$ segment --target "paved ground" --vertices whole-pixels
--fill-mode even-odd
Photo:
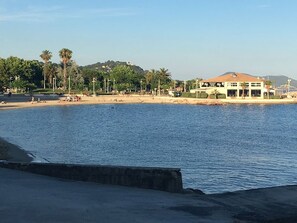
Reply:
[[[195,222],[231,222],[235,223],[244,222],[297,222],[297,186],[290,186],[215,195],[175,194],[157,191],[90,183],[69,181],[0,168],[0,223],[7,223],[14,222],[29,223],[60,223],[96,222],[105,223],[115,222],[120,223],[132,223],[184,222],[188,223]]]

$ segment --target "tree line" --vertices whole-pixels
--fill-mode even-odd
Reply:
[[[105,92],[136,91],[149,92],[163,92],[169,89],[174,89],[183,85],[182,81],[173,80],[168,69],[162,68],[158,70],[153,69],[146,71],[130,63],[109,61],[95,65],[87,66],[78,66],[72,58],[73,52],[65,47],[59,51],[60,64],[51,62],[52,54],[49,50],[45,50],[39,55],[42,61],[34,60],[26,60],[16,57],[0,58],[0,91],[6,91],[13,90],[23,92],[30,92],[36,89],[43,89],[47,90],[51,89],[63,92],[74,90],[83,92],[93,90]],[[189,81],[188,86],[195,84],[195,81]]]

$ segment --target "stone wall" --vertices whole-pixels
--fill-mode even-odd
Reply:
[[[113,166],[89,165],[62,164],[44,163],[23,163],[5,162],[1,162],[0,167],[18,170],[60,178],[79,181],[85,181],[106,184],[118,185],[136,187],[141,188],[158,190],[176,193],[182,192],[183,189],[182,184],[182,178],[180,169],[166,168],[157,168],[135,167]]]

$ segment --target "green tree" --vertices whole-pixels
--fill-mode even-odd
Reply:
[[[160,69],[158,72],[158,76],[162,83],[167,83],[171,82],[171,75],[169,71],[167,70],[169,69],[161,68]]]
[[[8,88],[14,87],[19,89],[24,88],[28,88],[32,89],[40,86],[42,78],[42,63],[36,60],[27,60],[21,59],[17,57],[9,57],[6,59],[0,58],[0,85],[4,90]]]
[[[109,77],[112,82],[113,80],[114,79],[117,84],[116,85],[117,90],[121,91],[126,90],[131,90],[135,85],[135,84],[139,83],[139,82],[141,78],[139,77],[138,76],[130,66],[124,65],[119,65],[115,67],[110,71],[110,75]]]
[[[72,57],[72,51],[66,48],[64,48],[59,51],[59,55],[63,64],[63,88],[64,92],[66,90],[67,80],[67,64],[70,60]]]
[[[46,76],[48,76],[48,63],[52,57],[52,53],[50,51],[46,50],[44,50],[40,56],[42,58],[44,62],[44,66],[43,75],[44,75],[43,84],[44,90],[46,86]]]
[[[54,63],[49,62],[48,65],[48,76],[50,85],[53,86],[54,83],[52,82],[54,81],[53,78],[57,78],[58,69],[58,65]]]
[[[6,60],[4,58],[0,58],[0,91],[2,91],[6,89],[7,88],[8,88],[10,80],[8,74],[7,76],[7,71]]]
[[[147,87],[148,91],[149,90],[157,88],[158,82],[157,84],[158,80],[157,75],[158,75],[157,71],[154,69],[152,69],[146,73],[145,76]]]
[[[40,87],[42,82],[42,69],[43,71],[42,65],[39,61],[35,60],[30,60],[28,61],[24,61],[22,66],[23,70],[22,70],[20,75],[19,75],[22,81],[25,81],[26,83],[24,87],[32,89],[36,88],[37,86]]]
[[[75,89],[83,90],[84,79],[83,78],[81,71],[75,61],[72,60],[70,64],[68,72],[71,77],[72,81],[72,85],[74,88]]]
[[[272,86],[272,82],[270,80],[266,80],[264,84],[265,84],[265,87],[267,91],[267,96],[269,100],[270,98],[270,87]]]
[[[81,70],[81,72],[84,82],[84,86],[89,86],[87,87],[91,88],[93,84],[92,82],[94,77],[96,80],[96,88],[100,88],[103,87],[103,83],[105,75],[105,72],[98,69],[95,69],[85,68]]]

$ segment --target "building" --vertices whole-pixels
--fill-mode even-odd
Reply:
[[[193,89],[192,92],[205,92],[212,95],[214,91],[217,94],[225,94],[227,98],[264,98],[264,94],[267,94],[267,90],[265,84],[265,79],[257,77],[242,73],[237,73],[234,72],[230,73],[226,73],[222,75],[217,77],[204,80],[200,81],[200,89]],[[271,86],[268,87],[269,91]]]

